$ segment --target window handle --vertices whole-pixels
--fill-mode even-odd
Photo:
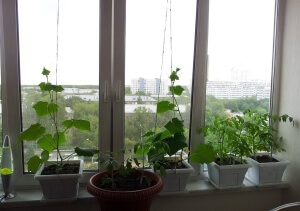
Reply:
[[[108,89],[108,82],[106,79],[104,82],[104,93],[103,100],[105,103],[109,102],[108,97],[109,93],[108,95],[109,90]]]
[[[119,102],[117,103],[121,102],[121,83],[122,85],[121,81],[117,81],[117,87],[116,98],[116,102]]]

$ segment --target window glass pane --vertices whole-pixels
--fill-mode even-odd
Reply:
[[[171,70],[171,52],[173,71],[177,68],[181,68],[178,75],[180,80],[176,81],[175,85],[180,85],[184,88],[184,92],[177,99],[185,126],[185,133],[188,141],[190,117],[190,99],[193,64],[194,41],[196,10],[196,0],[187,0],[172,1],[171,19],[172,23],[170,28],[170,5],[168,5],[167,21],[166,18],[166,1],[156,0],[127,0],[126,13],[126,42],[125,99],[125,146],[132,147],[135,143],[139,141],[142,134],[149,130],[154,130],[155,122],[156,103],[158,102],[158,93],[159,95],[159,101],[167,100],[171,100],[169,88],[171,84],[169,77]],[[173,112],[158,115],[157,128],[156,132],[160,132],[165,124],[173,117]],[[166,29],[163,65],[162,64],[162,58],[165,24],[166,21]],[[170,40],[172,35],[172,47]]]
[[[89,120],[91,124],[91,131],[79,131],[75,129],[68,130],[66,137],[68,141],[61,146],[63,155],[67,156],[71,154],[75,146],[90,148],[98,148],[99,86],[99,0],[93,0],[86,1],[82,0],[61,0],[59,5],[58,42],[57,84],[63,85],[64,91],[58,95],[58,103],[60,107],[58,114],[60,124],[63,120],[70,119],[80,119]],[[41,73],[44,67],[51,71],[49,81],[54,84],[56,83],[56,58],[57,36],[57,21],[58,1],[48,0],[19,0],[18,4],[19,22],[20,57],[22,104],[22,117],[23,129],[27,129],[31,124],[39,122],[45,125],[48,132],[54,131],[54,127],[46,117],[37,118],[34,109],[31,107],[39,100],[48,101],[47,93],[41,93],[37,85],[41,82],[45,82],[45,78]],[[40,155],[40,150],[37,146],[37,142],[28,142],[24,144],[24,163],[25,167],[28,160],[34,154]],[[99,165],[90,158],[85,158],[85,169],[97,169]],[[56,150],[50,154],[50,160],[56,160]],[[72,155],[71,159],[78,159]]]
[[[2,154],[3,138],[2,120],[2,82],[1,75],[2,71],[1,67],[2,69],[1,60],[1,50],[0,51],[0,161],[1,163]],[[1,47],[0,45],[0,50],[1,48]]]
[[[245,109],[255,109],[261,112],[267,112],[269,109],[272,59],[274,23],[275,0],[269,0],[263,1],[255,0],[210,0],[209,23],[209,32],[208,53],[209,57],[208,68],[208,76],[206,92],[207,96],[206,101],[206,124],[210,124],[215,117],[229,117],[237,114],[241,114]]]

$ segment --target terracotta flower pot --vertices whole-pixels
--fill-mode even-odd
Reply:
[[[155,185],[146,189],[139,190],[135,191],[112,191],[99,188],[94,185],[97,181],[101,179],[107,172],[98,173],[92,177],[89,181],[87,185],[87,191],[93,196],[97,197],[101,210],[102,211],[120,211],[118,210],[127,211],[149,211],[153,198],[163,189],[163,185],[162,180],[159,176],[151,172],[145,171],[145,175],[152,179],[155,183]],[[138,170],[136,173],[141,174]]]

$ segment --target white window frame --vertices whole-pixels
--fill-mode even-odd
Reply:
[[[119,149],[124,146],[124,97],[125,65],[125,42],[126,20],[126,0],[100,0],[100,15],[99,70],[99,87],[100,91],[99,102],[99,148],[102,152]],[[13,147],[14,163],[14,185],[19,187],[37,185],[37,181],[33,180],[33,174],[23,174],[23,166],[22,149],[21,145],[16,145],[21,128],[20,76],[18,30],[17,0],[0,0],[0,32],[2,93],[3,135],[9,135],[11,139]],[[195,37],[194,62],[191,108],[190,141],[190,150],[193,151],[198,144],[204,141],[204,136],[198,133],[199,126],[204,125],[205,117],[205,109],[207,70],[208,20],[209,14],[209,0],[197,0],[197,8]],[[279,71],[279,57],[280,41],[283,22],[284,10],[284,0],[277,0],[276,5],[277,14],[275,22],[276,23],[274,41],[273,71],[272,82],[272,107],[276,107],[278,100],[277,96],[278,88],[278,74],[274,73]],[[202,177],[202,172],[201,165],[197,164],[193,164],[195,171],[194,177]],[[85,172],[83,178],[79,181],[85,183],[96,172]],[[117,158],[123,161],[123,155]]]

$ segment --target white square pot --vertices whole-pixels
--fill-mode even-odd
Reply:
[[[166,175],[161,177],[163,181],[164,187],[164,188],[162,192],[179,192],[186,191],[186,187],[187,181],[190,175],[194,170],[192,166],[187,162],[184,160],[183,159],[183,164],[188,168],[178,169],[166,169]]]
[[[243,184],[243,180],[244,182],[245,175],[248,169],[251,165],[249,164],[226,165],[219,166],[217,163],[213,162],[208,164],[207,163],[209,178],[210,180],[213,185],[218,188],[230,188],[241,187]]]
[[[43,172],[44,166],[48,166],[57,163],[54,161],[49,161],[44,164],[36,173],[34,177],[35,180],[38,180],[41,186],[43,194],[43,198],[47,200],[50,199],[72,199],[72,198],[76,199],[78,194],[78,186],[79,188],[78,179],[83,176],[82,175],[83,169],[83,161],[81,160],[71,160],[64,162],[67,163],[80,163],[79,174],[68,174],[46,175],[41,175],[42,170]]]
[[[277,162],[260,163],[255,160],[251,158],[246,158],[246,159],[252,166],[248,171],[247,175],[246,176],[248,180],[257,185],[267,185],[278,184],[282,182],[282,177],[284,172],[286,168],[289,163],[289,161],[283,159],[275,155],[273,155],[273,159],[274,158],[280,162]]]

